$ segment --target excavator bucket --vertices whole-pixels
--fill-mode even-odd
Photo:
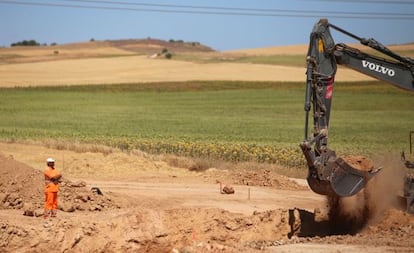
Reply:
[[[332,174],[330,180],[330,184],[334,192],[338,195],[344,197],[351,196],[357,193],[366,186],[367,182],[378,173],[380,169],[365,171],[359,170],[354,168],[347,163],[341,158],[337,158],[334,163],[328,166],[332,166]]]
[[[337,157],[333,151],[327,152],[320,156],[316,157],[313,154],[308,145],[301,145],[303,151],[308,160],[308,167],[309,171],[307,180],[308,184],[312,191],[322,195],[327,195],[331,196],[336,195],[342,197],[348,197],[356,194],[367,185],[368,181],[376,175],[382,168],[374,169],[370,166],[364,166],[359,169],[354,167],[341,158]],[[357,160],[358,164],[362,161],[361,160]]]
[[[308,184],[312,191],[316,193],[321,195],[325,195],[332,196],[336,194],[328,180],[321,180],[316,177],[312,176],[313,175],[308,175],[307,180]]]

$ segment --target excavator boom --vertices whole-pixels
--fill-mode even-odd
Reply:
[[[414,91],[414,59],[400,56],[375,40],[361,38],[338,27],[329,23],[326,19],[322,19],[313,26],[307,56],[306,88],[305,97],[305,139],[300,145],[307,163],[308,171],[308,176],[307,180],[310,187],[314,192],[324,195],[334,195],[344,197],[354,195],[366,186],[367,182],[379,172],[381,168],[372,168],[367,171],[361,171],[347,163],[344,159],[337,157],[334,151],[328,148],[328,140],[329,124],[335,77],[337,70],[337,64],[344,65],[357,71],[407,90]],[[365,53],[344,44],[335,44],[330,32],[330,28],[334,29],[358,40],[364,45],[372,48],[386,55],[389,59],[382,58]],[[312,114],[313,120],[313,132],[311,137],[309,133],[309,119]]]

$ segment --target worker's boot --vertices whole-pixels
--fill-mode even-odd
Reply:
[[[45,218],[43,219],[46,219],[51,216],[51,210],[45,210],[44,213],[43,217]]]
[[[55,209],[56,210],[52,210],[51,213],[51,217],[56,217],[57,215],[57,210]]]

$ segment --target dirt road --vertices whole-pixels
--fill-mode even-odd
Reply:
[[[322,208],[325,204],[325,199],[321,196],[317,195],[310,191],[284,190],[280,190],[272,188],[243,186],[239,185],[232,187],[236,190],[234,194],[220,194],[220,188],[218,184],[174,183],[129,182],[115,181],[88,181],[89,187],[98,187],[107,191],[118,194],[128,196],[142,203],[146,201],[149,206],[152,203],[158,203],[153,207],[162,208],[181,208],[185,207],[196,208],[219,208],[230,212],[250,215],[255,211],[263,211],[275,209],[287,209],[295,207],[313,212],[314,208]]]
[[[82,153],[59,149],[48,148],[37,145],[2,143],[0,161],[0,252],[47,252],[53,244],[53,252],[305,252],[414,252],[414,218],[400,210],[390,207],[375,216],[356,233],[332,233],[332,226],[326,218],[327,203],[324,197],[315,194],[302,185],[304,180],[291,180],[267,170],[254,172],[254,182],[250,171],[225,171],[213,168],[205,171],[191,172],[184,168],[175,168],[145,155],[127,154],[116,151],[106,155],[87,152]],[[59,199],[61,208],[56,219],[44,219],[35,215],[41,210],[43,201],[42,176],[39,167],[45,153],[65,158],[65,180],[62,184]],[[77,170],[80,160],[88,164],[100,164],[102,170],[95,174]],[[115,165],[97,162],[107,156],[117,161],[117,165],[126,170],[126,174],[118,175],[109,169]],[[234,194],[221,194],[219,181],[234,188]],[[103,195],[91,191],[92,187],[98,187]],[[120,160],[128,163],[124,168]],[[19,158],[26,158],[24,164]]]

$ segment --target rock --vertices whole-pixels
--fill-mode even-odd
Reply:
[[[7,199],[9,195],[9,193],[0,193],[0,203],[2,203],[6,202]]]
[[[37,217],[43,216],[44,212],[44,210],[42,209],[36,209],[34,212],[34,216]]]
[[[180,253],[180,251],[178,249],[174,248],[172,249],[172,253]]]
[[[23,208],[24,204],[23,202],[19,202],[18,204],[14,205],[14,209],[19,209]]]
[[[25,216],[29,216],[33,217],[34,215],[34,211],[32,210],[24,210],[23,216],[24,215]]]
[[[7,200],[8,202],[13,203],[18,199],[20,198],[18,194],[16,193],[12,193],[8,196]]]
[[[238,229],[239,229],[240,226],[236,223],[232,221],[229,221],[225,223],[225,228],[229,230],[234,231]]]
[[[16,207],[21,206],[22,208],[23,204],[23,199],[19,197],[20,198],[15,199],[12,203],[12,206]]]
[[[74,207],[76,210],[83,211],[87,209],[86,205],[87,207],[87,205],[83,203],[78,203],[74,205]]]
[[[59,209],[65,212],[74,212],[75,210],[75,209],[71,203],[64,203],[66,202],[62,203],[59,205]]]
[[[71,248],[75,247],[77,243],[78,244],[80,242],[83,237],[81,234],[76,234],[74,239],[74,243],[73,241]]]
[[[89,200],[87,199],[90,199],[90,197],[86,195],[78,195],[74,198],[77,199],[78,199],[85,203]]]
[[[103,195],[102,191],[97,187],[92,187],[91,190],[94,194]]]
[[[102,209],[102,207],[100,205],[96,204],[95,205],[91,205],[89,208],[90,211],[101,211]]]
[[[186,246],[180,249],[182,250],[178,251],[181,253],[191,253],[196,252],[194,248],[190,246]]]
[[[70,186],[73,187],[86,187],[86,182],[84,181],[76,181],[78,182],[74,182],[70,183]]]
[[[223,187],[222,192],[224,194],[234,194],[235,192],[233,188],[234,187],[228,186],[227,185]]]

